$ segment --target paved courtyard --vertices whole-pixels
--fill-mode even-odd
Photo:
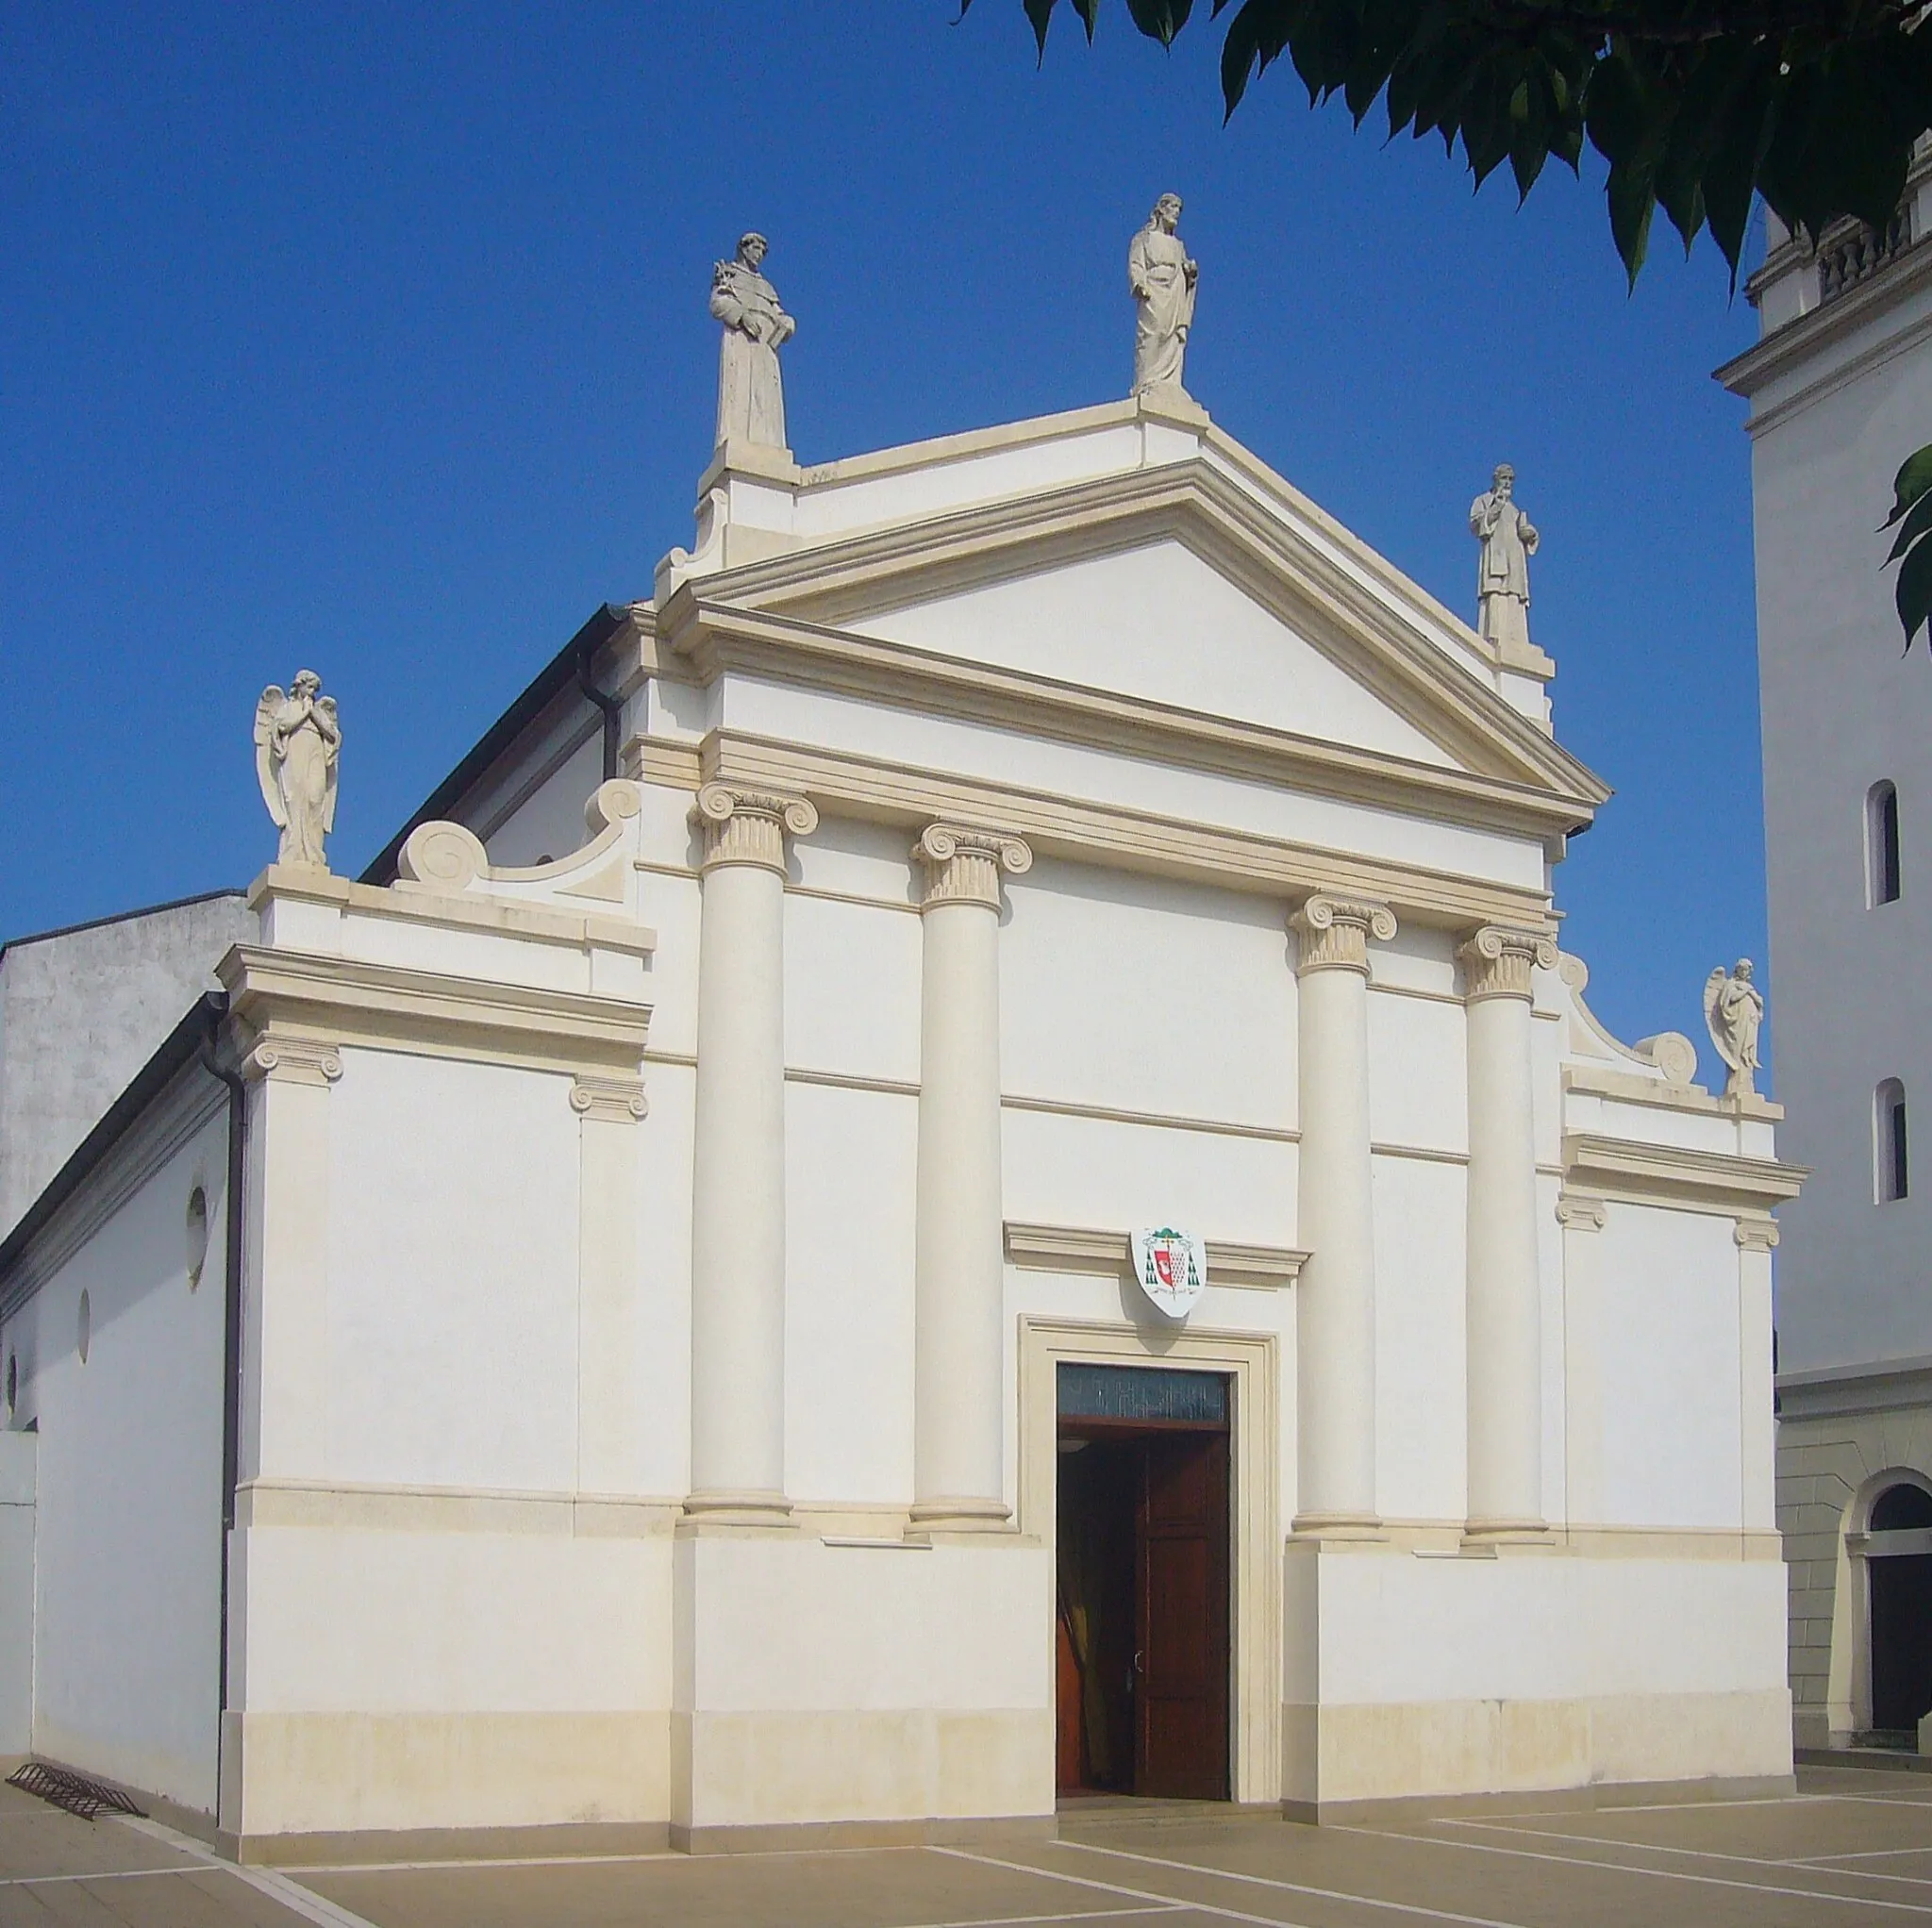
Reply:
[[[1119,1928],[1203,1928],[1228,1922],[1331,1928],[1461,1923],[1476,1928],[1624,1928],[1624,1924],[1695,1923],[1700,1928],[1789,1928],[1932,1919],[1932,1775],[1804,1769],[1794,1800],[1433,1819],[1317,1830],[1266,1818],[1108,1808],[1063,1815],[1058,1841],[1002,1846],[444,1864],[279,1871],[236,1870],[154,1824],[107,1818],[84,1822],[0,1787],[0,1925],[125,1924],[125,1928],[271,1928],[318,1922],[331,1928],[658,1928],[658,1924],[730,1924],[730,1928],[1041,1928],[1091,1921]]]

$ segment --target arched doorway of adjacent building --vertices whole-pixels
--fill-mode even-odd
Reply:
[[[1932,1490],[1902,1481],[1884,1489],[1872,1505],[1865,1551],[1870,1608],[1871,1720],[1874,1737],[1915,1747],[1919,1720],[1932,1710]]]

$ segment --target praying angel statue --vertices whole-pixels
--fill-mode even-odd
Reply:
[[[312,671],[301,670],[287,693],[278,686],[269,686],[258,703],[254,729],[258,780],[269,814],[281,832],[277,862],[326,870],[325,839],[332,829],[335,811],[341,735],[336,700],[321,694],[321,678]]]
[[[1759,1067],[1758,1036],[1765,1010],[1764,998],[1753,982],[1753,965],[1749,959],[1740,959],[1729,973],[1722,966],[1714,968],[1705,985],[1704,1005],[1707,1026],[1721,1058],[1730,1069],[1724,1096],[1755,1095],[1755,1075]]]

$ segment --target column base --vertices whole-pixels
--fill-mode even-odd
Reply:
[[[1291,1537],[1298,1539],[1318,1540],[1353,1540],[1373,1541],[1385,1539],[1387,1536],[1379,1517],[1365,1513],[1310,1512],[1296,1515],[1291,1522]]]
[[[916,1502],[909,1511],[908,1539],[921,1539],[934,1535],[976,1534],[1008,1531],[1012,1510],[1002,1501],[993,1499],[941,1497]]]
[[[690,1493],[684,1504],[684,1519],[679,1523],[679,1531],[708,1527],[758,1528],[768,1530],[797,1531],[790,1501],[782,1492],[754,1489],[708,1489]]]

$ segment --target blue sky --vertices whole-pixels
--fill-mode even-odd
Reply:
[[[313,664],[341,702],[346,745],[334,864],[357,870],[597,603],[648,594],[655,559],[690,537],[692,485],[708,455],[716,366],[708,268],[748,224],[773,237],[769,271],[802,326],[785,360],[791,443],[807,461],[1115,397],[1126,390],[1132,328],[1123,254],[1157,192],[1175,187],[1204,280],[1189,384],[1220,424],[1453,607],[1473,602],[1467,504],[1504,457],[1542,535],[1532,626],[1556,659],[1558,734],[1619,790],[1558,873],[1567,944],[1590,959],[1597,1012],[1625,1038],[1672,1027],[1698,1038],[1705,972],[1764,944],[1748,453],[1740,408],[1708,375],[1754,338],[1755,318],[1707,243],[1688,263],[1668,233],[1632,298],[1610,246],[1599,183],[1554,169],[1524,209],[1500,175],[1478,194],[1437,141],[1388,145],[1273,73],[1223,128],[1210,29],[1162,54],[1115,9],[1091,51],[1063,20],[1040,72],[1017,0],[983,0],[957,25],[954,0],[633,0],[626,5],[327,8],[12,6],[0,28],[0,938],[250,879],[275,850],[252,776],[249,721],[260,687]]]

